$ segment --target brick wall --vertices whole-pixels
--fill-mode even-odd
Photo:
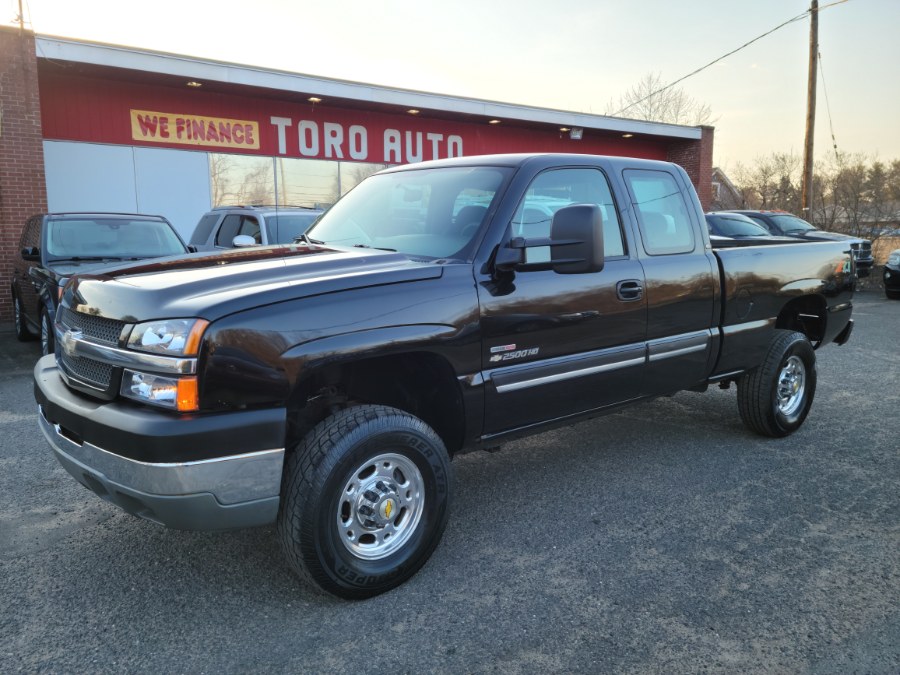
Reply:
[[[28,217],[47,209],[38,82],[34,36],[31,32],[0,26],[0,284],[0,322],[11,321],[13,317],[10,290],[13,257],[19,255],[18,246],[22,227]]]
[[[713,199],[712,190],[712,167],[714,132],[714,128],[709,126],[703,126],[700,141],[692,140],[672,143],[669,147],[667,159],[683,167],[694,185],[704,210],[709,210]]]

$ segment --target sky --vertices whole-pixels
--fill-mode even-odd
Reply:
[[[26,25],[37,33],[135,47],[319,76],[460,96],[604,115],[612,102],[648,73],[658,73],[665,82],[673,82],[807,10],[809,0],[611,0],[456,0],[448,3],[425,0],[215,0],[22,0]],[[831,128],[839,150],[889,161],[900,157],[900,0],[848,0],[827,8],[834,0],[820,0],[819,42],[822,70],[819,75],[815,144],[817,160],[833,154]],[[809,45],[809,19],[804,17],[678,84],[691,97],[711,107],[716,128],[714,162],[727,170],[775,152],[803,154]],[[19,0],[0,0],[0,23],[14,24]]]

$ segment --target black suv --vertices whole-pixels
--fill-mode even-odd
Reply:
[[[737,213],[748,217],[763,227],[772,235],[792,237],[807,240],[827,240],[831,241],[848,240],[856,262],[858,277],[868,277],[874,262],[871,244],[869,240],[844,234],[820,230],[806,221],[794,215],[784,211],[764,210],[735,210],[728,211],[713,212],[714,214],[727,213]]]
[[[321,208],[292,206],[220,206],[202,216],[191,237],[190,244],[200,250],[208,250],[238,248],[253,246],[290,243],[297,237],[303,234],[323,212]]]
[[[20,240],[20,256],[14,260],[11,289],[17,339],[24,341],[40,336],[42,351],[45,355],[54,351],[54,334],[52,328],[58,300],[63,287],[70,276],[80,272],[92,272],[143,259],[186,254],[189,250],[167,219],[161,216],[108,213],[52,213],[32,216],[26,223]]]

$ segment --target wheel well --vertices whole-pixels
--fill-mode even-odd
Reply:
[[[803,296],[792,300],[786,304],[780,313],[776,321],[776,328],[798,331],[806,335],[811,342],[817,346],[824,338],[827,320],[827,307],[824,299],[818,296]]]
[[[359,403],[388,405],[408,412],[426,422],[440,436],[451,455],[463,445],[465,420],[462,396],[453,369],[445,359],[430,353],[416,352],[407,354],[386,356],[327,366],[316,371],[299,382],[288,403],[289,417],[289,445],[303,437],[314,425],[337,410]]]

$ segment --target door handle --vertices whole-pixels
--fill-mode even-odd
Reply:
[[[643,295],[643,286],[640,280],[624,280],[617,283],[616,288],[616,295],[619,300],[626,302],[636,301],[642,299]]]

